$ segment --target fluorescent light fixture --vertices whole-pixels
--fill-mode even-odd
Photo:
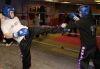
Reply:
[[[65,2],[60,2],[63,3],[70,3],[72,2],[63,1]]]
[[[46,0],[44,1],[53,2],[60,2],[57,0]]]
[[[99,4],[100,4],[100,3],[96,3]]]
[[[96,2],[100,2],[100,0],[93,0]]]
[[[54,1],[52,0],[44,0],[47,1]]]
[[[83,5],[81,4],[75,4],[78,5]]]

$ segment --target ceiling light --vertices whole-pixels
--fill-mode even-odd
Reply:
[[[78,5],[83,5],[81,4],[75,4]]]
[[[72,2],[63,1],[65,2],[60,2],[63,3],[70,3]]]
[[[52,0],[44,0],[47,1],[54,1]]]
[[[96,2],[100,2],[100,0],[93,0]]]
[[[53,2],[60,2],[57,0],[46,0],[44,1]]]

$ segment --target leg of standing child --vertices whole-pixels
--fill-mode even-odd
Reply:
[[[94,52],[92,56],[92,59],[95,69],[100,69],[100,55],[99,48],[97,46],[95,49],[94,47]]]
[[[78,69],[88,69],[89,65],[90,59],[92,59],[95,67],[95,69],[99,69],[100,67],[100,57],[99,50],[96,45],[95,47],[94,47],[90,49],[88,48],[85,47],[87,46],[82,46],[80,50],[80,52],[78,62]]]

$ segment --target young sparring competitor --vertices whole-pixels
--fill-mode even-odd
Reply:
[[[23,68],[21,69],[29,69],[31,66],[31,57],[30,50],[31,44],[33,37],[34,36],[40,34],[44,32],[50,32],[48,33],[53,32],[58,32],[63,28],[59,27],[47,27],[49,26],[45,27],[44,26],[34,27],[29,27],[22,25],[21,24],[17,16],[16,18],[14,15],[14,7],[10,6],[11,5],[7,5],[3,7],[2,10],[3,15],[7,18],[6,19],[1,26],[1,28],[5,37],[8,38],[12,38],[16,40],[19,44],[20,49],[22,54],[22,58]]]
[[[73,19],[77,22],[73,24],[73,23],[66,24],[62,24],[63,29],[64,27],[68,28],[72,28],[77,27],[79,28],[80,34],[81,45],[78,61],[78,69],[88,69],[90,60],[91,58],[93,61],[93,62],[95,69],[100,69],[100,56],[99,49],[97,45],[96,34],[96,23],[92,15],[91,7],[88,5],[83,5],[78,8],[79,14],[79,16],[82,18],[79,19],[76,15],[76,14],[72,12],[72,14],[71,12],[69,16],[72,20]]]

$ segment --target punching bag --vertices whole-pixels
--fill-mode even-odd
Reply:
[[[10,5],[11,4],[11,0],[5,0],[6,5]]]
[[[45,7],[44,6],[40,6],[40,21],[41,19],[40,25],[45,25]]]

